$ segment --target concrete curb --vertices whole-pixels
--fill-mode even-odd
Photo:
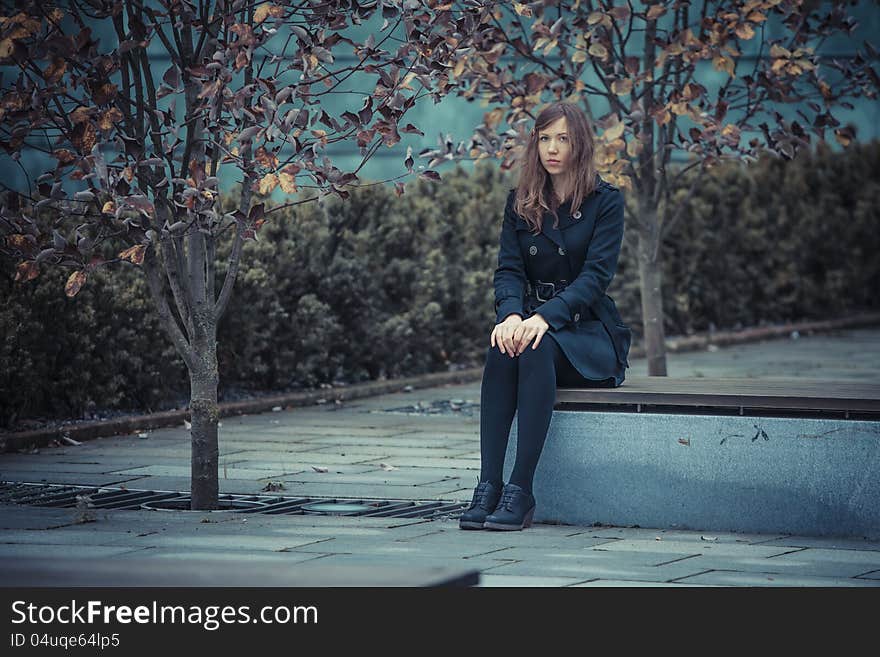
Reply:
[[[270,411],[276,407],[299,407],[323,403],[334,403],[404,391],[408,387],[412,389],[428,388],[448,384],[470,383],[481,379],[482,366],[450,372],[444,372],[314,391],[275,395],[218,404],[221,417]],[[74,423],[60,423],[34,430],[0,435],[0,453],[45,446],[51,441],[65,438],[80,441],[109,436],[127,434],[142,430],[179,426],[189,417],[189,411],[185,409],[143,415],[127,416],[101,421]],[[716,332],[679,338],[671,338],[666,341],[667,351],[675,353],[704,349],[710,345],[732,345],[790,336],[793,332],[806,333],[880,325],[880,313],[865,313],[836,320],[803,322],[747,329],[742,331]],[[638,346],[631,349],[629,358],[641,358],[645,356],[645,348]]]

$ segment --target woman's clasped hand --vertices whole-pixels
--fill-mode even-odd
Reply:
[[[504,354],[514,357],[519,355],[531,344],[533,349],[537,348],[543,336],[549,330],[549,325],[540,314],[535,314],[524,321],[519,314],[511,314],[504,321],[494,327],[490,337],[490,343],[492,347],[497,347]]]

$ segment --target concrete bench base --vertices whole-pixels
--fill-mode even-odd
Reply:
[[[534,521],[585,525],[597,524],[723,531],[841,536],[880,539],[880,421],[555,410],[535,478],[534,491],[537,503]],[[515,458],[517,434],[515,417],[505,463],[505,481],[509,480]]]

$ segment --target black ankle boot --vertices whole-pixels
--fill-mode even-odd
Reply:
[[[473,497],[470,507],[461,515],[459,524],[461,529],[483,529],[483,524],[486,517],[496,506],[501,496],[502,491],[499,487],[487,481],[488,482],[479,482],[474,492]]]
[[[522,488],[509,482],[504,487],[501,498],[497,506],[491,514],[487,516],[483,525],[486,529],[507,530],[521,530],[531,525],[536,504],[535,499],[530,493],[526,493]]]

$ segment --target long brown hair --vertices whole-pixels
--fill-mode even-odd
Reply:
[[[564,173],[567,188],[570,192],[571,208],[578,208],[585,197],[594,191],[596,184],[596,168],[594,160],[594,135],[590,120],[581,108],[571,102],[555,102],[540,112],[530,133],[521,164],[514,209],[537,233],[541,230],[544,212],[550,211],[556,219],[554,227],[558,226],[557,210],[560,204],[554,191],[551,177],[540,161],[539,150],[539,132],[561,117],[566,117],[567,131],[572,151],[569,165]]]

